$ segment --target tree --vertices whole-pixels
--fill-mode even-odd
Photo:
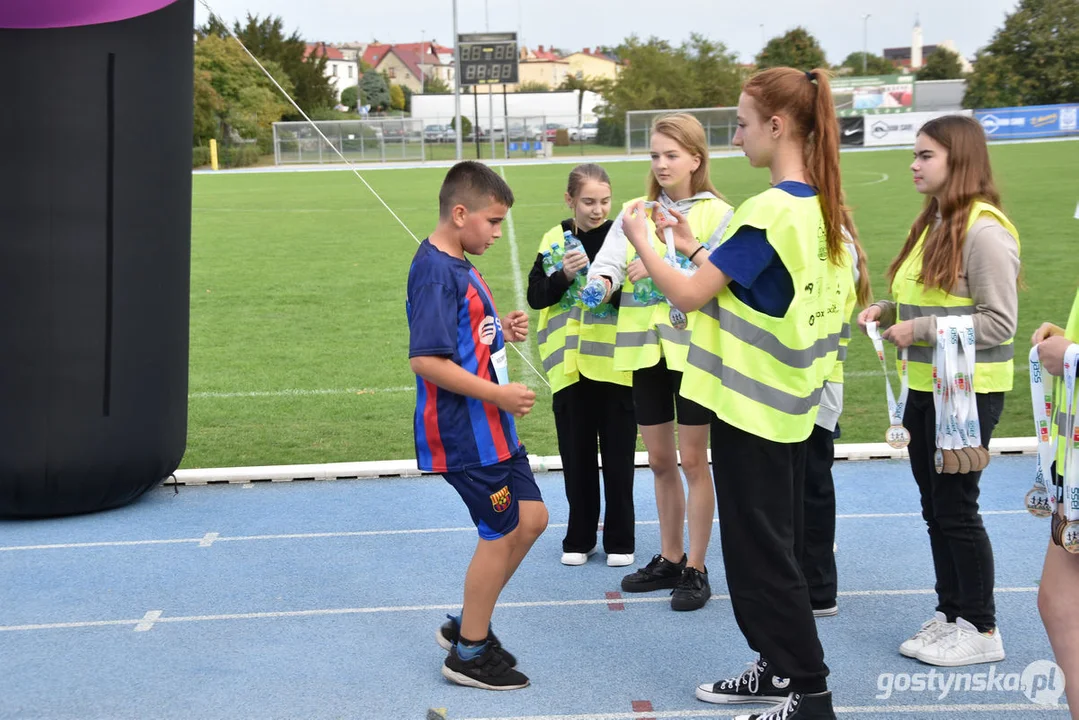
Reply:
[[[960,79],[963,75],[959,54],[947,48],[940,47],[929,55],[924,66],[916,72],[916,79],[920,81],[931,80],[943,80]]]
[[[868,75],[888,75],[895,74],[897,70],[896,66],[890,61],[878,55],[857,51],[849,54],[839,67],[850,68],[855,76]],[[865,69],[863,72],[863,56],[865,61]]]
[[[399,86],[403,92],[404,98],[404,104],[403,108],[405,112],[411,113],[411,104],[413,93],[412,89],[407,86]]]
[[[358,99],[359,88],[355,85],[350,85],[342,90],[341,97],[341,103],[351,109],[357,109],[359,104]]]
[[[617,78],[596,83],[606,102],[601,114],[621,123],[627,110],[730,106],[737,103],[743,76],[736,57],[721,43],[716,43],[694,33],[687,42],[675,49],[666,41],[653,37],[643,42],[633,35],[617,48],[617,55],[626,63]]]
[[[381,111],[389,107],[391,102],[390,92],[382,75],[374,71],[369,71],[363,75],[360,85],[362,104],[370,105],[372,110]]]
[[[196,42],[194,50],[194,87],[195,141],[200,144],[212,137],[228,143],[235,132],[240,137],[268,142],[272,132],[272,123],[278,121],[290,107],[269,79],[253,64],[240,46],[234,42],[214,34],[204,36]],[[292,91],[291,82],[281,67],[271,60],[263,64],[277,82],[288,92]]]
[[[448,94],[453,92],[453,89],[445,80],[438,76],[434,76],[426,79],[424,83],[424,93],[433,94]]]
[[[390,96],[390,107],[397,110],[405,110],[405,96],[401,86],[395,84],[390,86],[389,92]]]
[[[547,83],[536,81],[526,81],[518,84],[517,92],[531,93],[540,92],[551,92],[551,87]]]
[[[575,74],[567,74],[560,85],[557,89],[561,91],[576,91],[578,95],[577,127],[581,127],[582,123],[583,96],[586,91],[596,91],[600,86],[595,78],[585,76],[579,79]]]
[[[772,38],[756,57],[757,66],[762,69],[785,66],[807,71],[816,68],[828,68],[824,52],[816,38],[803,27],[796,27],[783,35]]]
[[[1072,0],[1021,0],[1013,13],[1007,17],[988,45],[976,55],[973,72],[967,77],[967,90],[964,100],[964,107],[1001,107],[1005,106],[1053,104],[1079,101],[1079,4]]]

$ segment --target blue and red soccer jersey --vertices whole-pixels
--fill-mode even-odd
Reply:
[[[507,384],[506,351],[501,322],[489,288],[470,261],[447,255],[425,239],[414,257],[408,277],[406,309],[410,333],[409,357],[426,356],[448,357],[469,372],[493,383]],[[513,417],[492,404],[445,390],[417,376],[417,400],[414,418],[414,429],[417,463],[421,470],[444,473],[492,465],[510,459],[520,448]]]

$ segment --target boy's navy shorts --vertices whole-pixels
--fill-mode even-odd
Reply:
[[[477,528],[480,537],[486,540],[496,540],[510,533],[517,527],[519,520],[519,501],[542,501],[542,497],[530,467],[526,451],[523,444],[515,455],[497,464],[441,474],[455,488],[464,501]]]

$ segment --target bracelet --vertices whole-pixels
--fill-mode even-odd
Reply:
[[[690,255],[688,259],[692,261],[696,254],[705,249],[706,246],[702,244]]]

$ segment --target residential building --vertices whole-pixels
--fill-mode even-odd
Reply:
[[[578,52],[567,55],[564,59],[569,65],[569,73],[580,79],[587,77],[615,80],[621,70],[621,64],[613,57],[603,54],[597,48],[594,52],[587,47]]]
[[[349,60],[335,46],[322,43],[307,43],[305,53],[305,59],[313,56],[326,58],[325,76],[330,80],[331,87],[333,87],[336,99],[340,100],[342,90],[346,87],[358,85],[358,65],[355,59]]]
[[[900,68],[916,71],[925,65],[925,60],[939,48],[945,48],[957,54],[963,73],[970,73],[973,68],[969,60],[959,53],[953,41],[946,40],[936,45],[923,45],[921,22],[916,20],[912,33],[912,45],[908,47],[884,48],[883,57],[895,64]]]

